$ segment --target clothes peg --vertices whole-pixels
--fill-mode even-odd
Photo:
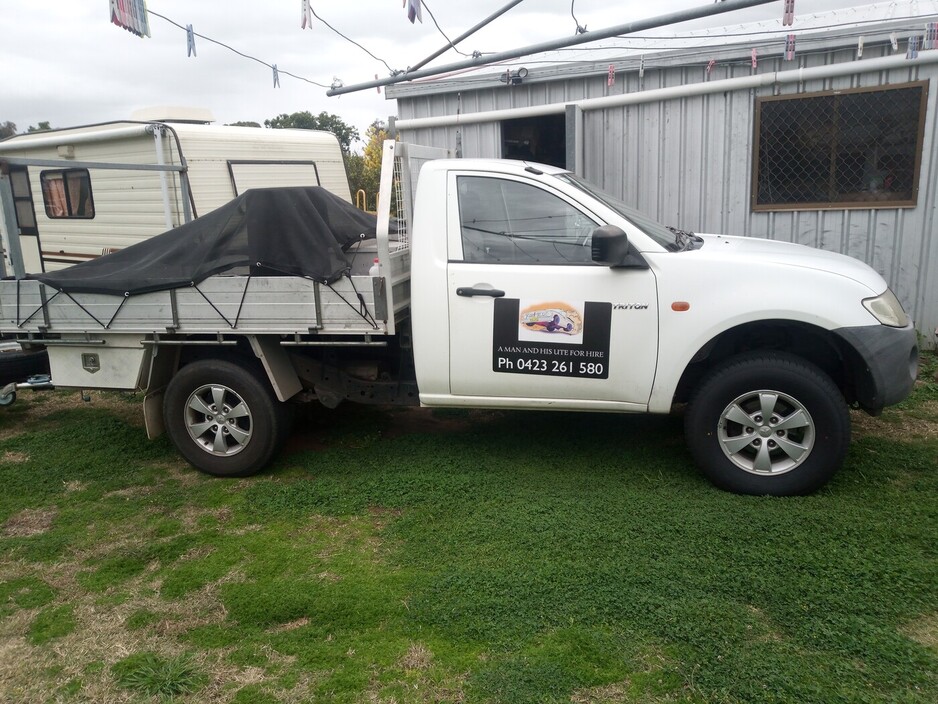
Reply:
[[[192,24],[188,24],[186,27],[187,37],[187,56],[191,57],[193,56],[197,56],[195,42],[195,37]]]
[[[938,48],[938,23],[934,22],[930,22],[926,24],[926,28],[924,40],[922,48],[928,50]]]
[[[793,24],[794,14],[794,0],[785,0],[783,16],[783,26],[790,26]]]
[[[613,86],[615,82],[615,68],[613,64],[610,64],[608,68],[607,79],[607,87]]]
[[[794,59],[795,53],[795,48],[796,38],[794,34],[790,34],[786,36],[785,59],[786,61],[790,61]]]
[[[858,39],[857,52],[856,58],[858,59],[862,58],[863,51],[864,45],[864,37],[860,36]]]
[[[751,53],[751,65],[752,69],[756,69],[757,67],[757,52],[756,48],[752,48]]]
[[[422,22],[422,9],[420,0],[407,0],[407,16],[412,25],[416,21]]]
[[[272,64],[273,80],[273,88],[279,88],[280,86],[279,74],[278,69],[276,64]]]

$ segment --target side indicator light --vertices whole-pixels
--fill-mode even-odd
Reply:
[[[676,312],[684,312],[689,310],[690,306],[689,302],[683,301],[676,301],[671,304],[671,309]]]

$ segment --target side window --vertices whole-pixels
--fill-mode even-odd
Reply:
[[[506,179],[468,176],[458,176],[457,185],[464,261],[513,264],[591,264],[591,234],[598,224],[558,197],[538,187]]]
[[[46,215],[50,218],[80,218],[89,219],[94,217],[94,211],[89,172],[85,169],[70,169],[66,170],[44,171],[40,174],[43,198]]]
[[[22,235],[38,235],[38,232],[30,188],[27,167],[10,165],[10,181],[15,210],[17,225]]]

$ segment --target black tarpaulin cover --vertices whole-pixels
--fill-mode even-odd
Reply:
[[[210,276],[246,266],[254,274],[264,276],[287,274],[309,277],[321,282],[332,282],[348,272],[350,267],[344,251],[364,234],[367,239],[375,236],[376,217],[360,210],[321,187],[251,189],[223,206],[188,223],[119,251],[60,271],[28,275],[61,291],[130,295],[196,284]]]

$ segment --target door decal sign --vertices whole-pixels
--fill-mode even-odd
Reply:
[[[609,354],[612,305],[608,302],[554,301],[498,298],[494,301],[493,372],[585,378],[607,379],[609,374]]]

